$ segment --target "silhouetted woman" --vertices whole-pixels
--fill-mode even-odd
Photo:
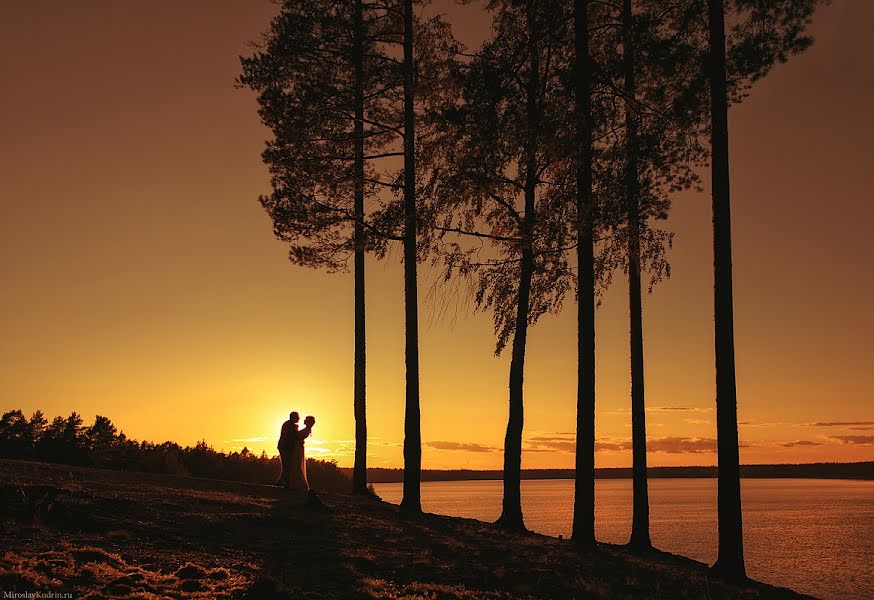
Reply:
[[[290,480],[289,489],[300,491],[307,491],[309,488],[306,471],[306,460],[304,448],[304,441],[311,433],[315,420],[313,416],[307,416],[304,421],[305,427],[295,432],[295,442],[290,459]]]

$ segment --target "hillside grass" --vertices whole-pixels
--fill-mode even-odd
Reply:
[[[166,475],[122,472],[0,459],[0,495],[3,547],[0,562],[0,591],[69,591],[76,598],[234,598],[273,599],[306,598],[470,599],[541,598],[709,598],[802,598],[792,592],[752,582],[742,586],[729,585],[712,577],[701,563],[665,554],[637,556],[620,547],[604,545],[594,552],[578,552],[570,542],[535,534],[509,534],[483,522],[428,514],[414,518],[404,517],[394,505],[367,498],[334,493],[321,494],[325,507],[309,502],[306,494],[292,493],[270,486]]]

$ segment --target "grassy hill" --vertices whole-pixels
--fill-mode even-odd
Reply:
[[[534,534],[513,535],[477,521],[431,515],[405,519],[392,504],[339,494],[322,494],[326,509],[307,502],[307,496],[262,485],[164,475],[122,472],[0,459],[0,501],[3,547],[0,563],[0,591],[69,591],[76,598],[407,598],[665,598],[801,598],[792,592],[752,582],[742,587],[731,586],[710,577],[704,564],[668,555],[635,556],[618,547],[604,545],[597,552],[578,553],[569,542]]]

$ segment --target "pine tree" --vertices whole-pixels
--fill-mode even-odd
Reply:
[[[577,545],[592,547],[595,542],[594,520],[595,504],[595,317],[595,212],[593,192],[593,119],[592,96],[594,89],[593,63],[590,54],[589,12],[590,4],[588,0],[574,0],[574,48],[573,52],[574,110],[576,138],[571,145],[576,169],[575,177],[576,207],[577,308],[578,326],[577,330],[578,352],[574,512],[573,516],[572,539]]]
[[[262,156],[271,170],[273,192],[259,200],[273,220],[275,236],[289,245],[289,257],[297,265],[345,272],[352,257],[354,277],[354,411],[356,447],[352,490],[364,494],[367,490],[366,468],[367,442],[366,411],[365,254],[369,250],[381,256],[388,240],[401,238],[375,228],[370,214],[383,208],[382,191],[398,188],[385,161],[401,154],[390,147],[402,133],[396,121],[397,103],[392,93],[401,84],[398,63],[385,51],[384,36],[391,36],[392,15],[377,4],[366,4],[361,0],[347,1],[296,0],[285,2],[253,56],[241,59],[242,73],[238,83],[257,91],[261,118],[274,134]],[[369,200],[371,211],[364,209]]]
[[[743,579],[745,574],[739,461],[733,315],[733,295],[728,136],[728,107],[731,102],[741,100],[752,83],[766,74],[777,62],[785,62],[790,55],[806,50],[813,40],[803,34],[820,0],[707,0],[707,30],[706,77],[709,89],[708,111],[711,148],[711,177],[714,266],[714,314],[716,370],[716,411],[718,446],[718,557],[713,570],[731,579]],[[726,21],[733,23],[727,36],[725,28]]]
[[[566,143],[569,93],[561,76],[564,72],[562,46],[569,42],[568,20],[563,1],[496,1],[489,4],[494,13],[494,35],[463,69],[461,98],[444,112],[444,129],[439,137],[446,157],[434,175],[433,197],[438,229],[442,232],[439,259],[445,262],[447,277],[460,277],[472,284],[477,308],[492,311],[498,355],[511,343],[509,382],[509,414],[504,447],[503,509],[498,523],[511,530],[524,529],[521,501],[521,472],[524,364],[529,326],[547,311],[557,310],[570,283],[564,247],[567,238],[569,199],[573,187],[559,167],[561,139]],[[491,244],[487,251],[480,244],[486,240]]]
[[[403,240],[405,327],[405,359],[406,373],[404,434],[404,472],[402,510],[411,513],[421,513],[421,426],[418,335],[417,229],[418,223],[416,193],[415,96],[414,27],[413,0],[402,0],[403,20],[403,153],[404,157],[403,178],[403,204],[404,226]]]

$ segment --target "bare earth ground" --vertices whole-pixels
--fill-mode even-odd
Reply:
[[[578,553],[569,542],[534,534],[508,534],[479,521],[431,515],[407,519],[392,505],[366,498],[322,494],[329,511],[307,503],[306,496],[267,486],[162,475],[119,472],[0,459],[0,535],[3,540],[0,563],[0,591],[68,591],[76,598],[407,598],[411,599],[536,598],[802,598],[794,593],[752,582],[742,587],[729,586],[709,576],[703,564],[669,555],[636,556],[619,547],[604,545],[595,553]]]

